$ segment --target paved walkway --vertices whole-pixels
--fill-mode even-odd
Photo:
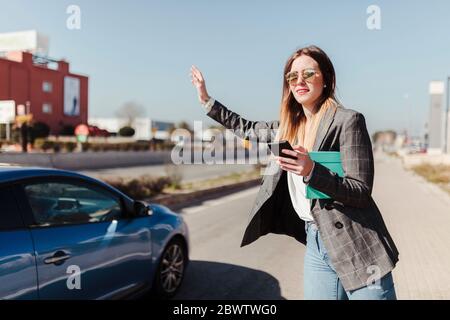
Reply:
[[[382,213],[390,232],[396,243],[400,253],[398,264],[393,273],[396,286],[398,299],[450,299],[450,196],[438,187],[426,181],[421,177],[403,168],[399,159],[388,157],[382,154],[376,154],[375,181],[373,196]]]

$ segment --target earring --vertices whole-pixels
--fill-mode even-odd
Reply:
[[[326,84],[322,87],[326,88],[328,86]]]

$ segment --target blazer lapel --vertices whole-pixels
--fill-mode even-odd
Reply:
[[[334,119],[335,111],[336,113],[336,108],[328,108],[320,122],[319,125],[316,136],[314,145],[312,151],[319,151],[322,146],[323,142]]]
[[[314,145],[312,151],[319,151],[322,146],[326,136],[333,121],[336,112],[336,108],[329,108],[325,113],[323,117],[320,122],[317,132]],[[311,199],[311,212],[315,206],[317,199]]]

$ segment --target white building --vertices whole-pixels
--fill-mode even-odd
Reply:
[[[168,131],[171,123],[151,120],[150,118],[135,118],[131,125],[135,131],[135,135],[132,137],[137,140],[149,140],[153,138],[164,140],[169,139],[170,135]],[[89,125],[93,125],[106,130],[113,133],[118,133],[121,128],[128,125],[128,119],[124,118],[111,118],[93,117],[89,117],[88,121]]]
[[[428,127],[428,154],[439,154],[443,152],[444,142],[445,112],[443,105],[444,89],[444,82],[440,81],[432,81],[429,86],[430,100],[430,109]]]
[[[49,42],[48,37],[40,33],[35,30],[27,30],[29,31],[12,32],[4,33],[0,33],[0,54],[5,54],[6,52],[17,51],[22,51],[27,52],[38,55],[44,56],[48,55]]]
[[[447,112],[447,133],[446,148],[445,153],[450,154],[450,112]]]

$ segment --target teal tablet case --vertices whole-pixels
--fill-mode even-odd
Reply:
[[[317,151],[313,152],[309,152],[309,155],[312,160],[321,164],[337,174],[341,177],[345,176],[344,175],[340,156],[340,152],[332,151]],[[311,199],[330,199],[329,196],[307,185],[306,188],[306,198]]]

